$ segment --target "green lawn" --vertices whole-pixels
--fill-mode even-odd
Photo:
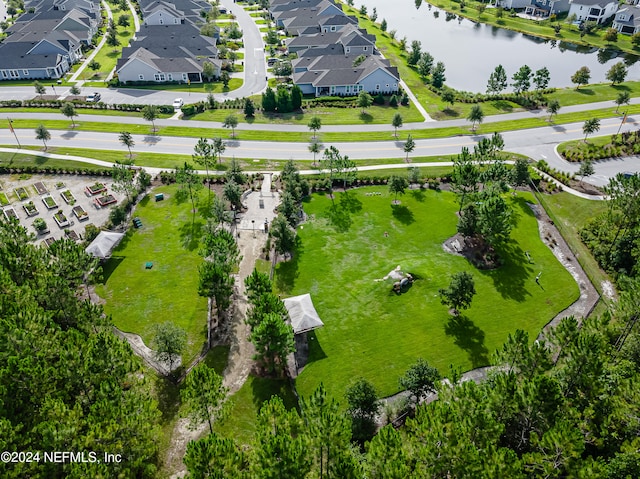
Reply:
[[[609,208],[607,202],[586,200],[564,192],[556,194],[542,196],[543,205],[573,251],[595,288],[602,294],[602,282],[611,280],[606,273],[601,269],[587,247],[582,242],[579,236],[579,231],[588,221],[604,212]]]
[[[391,121],[396,113],[400,113],[405,123],[420,122],[425,120],[412,103],[408,106],[386,107],[374,105],[368,108],[366,113],[362,115],[362,110],[358,108],[305,108],[304,113],[296,112],[284,114],[271,114],[260,111],[256,112],[255,116],[250,123],[293,124],[307,125],[311,117],[316,116],[320,117],[323,125],[388,124],[392,131]],[[215,121],[222,122],[230,112],[228,109],[216,109],[197,114],[188,119],[192,120]],[[240,118],[245,118],[242,108],[234,111]]]
[[[122,49],[128,45],[135,32],[134,20],[131,17],[131,12],[129,9],[121,10],[118,5],[110,4],[113,15],[113,19],[117,29],[117,37],[120,43],[116,48],[112,47],[105,43],[93,59],[100,64],[100,70],[94,71],[86,67],[79,78],[83,80],[104,80],[114,68],[118,59],[121,55]],[[130,25],[126,27],[118,26],[119,18],[124,15],[128,15],[130,20]],[[106,31],[101,28],[101,32]]]
[[[88,163],[65,160],[53,159],[40,156],[16,153],[0,152],[0,166],[16,168],[23,168],[32,166],[36,166],[40,168],[50,168],[54,169],[63,168],[76,170],[77,169],[86,169],[94,171],[104,171],[104,167]],[[52,147],[47,151],[53,152]],[[30,147],[22,147],[25,149],[30,149]],[[15,147],[15,145],[11,145],[8,147]],[[35,150],[37,147],[33,147]]]
[[[451,255],[443,251],[442,242],[455,233],[457,204],[452,192],[412,191],[401,198],[401,206],[391,207],[392,198],[386,187],[368,187],[337,194],[334,205],[328,197],[315,195],[304,206],[310,220],[299,229],[300,245],[291,261],[276,266],[275,286],[283,296],[310,293],[325,325],[310,336],[310,362],[296,381],[298,392],[304,396],[309,395],[321,381],[335,397],[341,397],[350,382],[362,375],[374,383],[380,395],[387,396],[398,391],[398,377],[419,357],[424,357],[446,375],[450,363],[465,370],[488,364],[492,354],[516,328],[525,329],[533,339],[551,318],[578,298],[579,292],[576,283],[539,238],[537,224],[525,201],[535,201],[529,193],[508,200],[513,202],[518,222],[508,246],[499,252],[505,264],[494,271],[478,271],[462,257]],[[459,318],[453,318],[439,301],[436,290],[447,286],[450,274],[464,270],[473,273],[478,293],[470,309]],[[392,293],[390,283],[376,281],[399,265],[418,279],[408,292],[399,296]],[[542,289],[533,279],[543,271]],[[524,251],[529,251],[535,264],[528,264]],[[381,196],[365,196],[372,192],[380,192]]]
[[[274,395],[280,396],[288,409],[297,408],[297,400],[290,383],[287,379],[280,380],[250,376],[240,389],[230,398],[233,403],[229,417],[223,424],[218,423],[214,424],[214,430],[244,445],[249,445],[255,436],[257,415],[262,404]]]
[[[155,202],[148,196],[137,206],[134,216],[139,217],[144,225],[141,229],[131,228],[104,268],[105,283],[97,288],[98,294],[106,300],[105,310],[112,316],[115,325],[121,330],[139,334],[149,347],[152,341],[155,324],[170,321],[187,331],[188,344],[183,356],[183,364],[189,364],[201,350],[206,339],[207,300],[197,295],[198,274],[196,269],[203,260],[198,254],[199,239],[202,233],[203,220],[196,216],[193,228],[190,201],[179,203],[175,200],[176,186],[164,186],[156,189],[152,193],[165,193],[165,201]],[[144,269],[147,261],[153,262],[152,269]]]

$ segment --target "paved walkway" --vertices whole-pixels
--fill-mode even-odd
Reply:
[[[70,78],[68,82],[76,82],[78,78],[103,47],[106,44],[107,36],[105,33],[97,46],[89,56]],[[111,9],[105,0],[101,2],[107,13],[108,19],[113,19],[113,14]]]

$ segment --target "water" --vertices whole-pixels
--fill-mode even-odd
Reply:
[[[587,66],[591,71],[591,83],[605,82],[606,73],[612,65],[622,60],[629,66],[628,80],[640,80],[640,69],[637,56],[582,47],[558,41],[544,40],[508,30],[477,23],[450,15],[424,2],[420,8],[416,9],[414,0],[363,0],[370,14],[375,6],[378,14],[378,22],[385,18],[388,24],[387,31],[396,30],[396,39],[406,36],[408,48],[413,40],[421,41],[423,51],[427,51],[433,55],[436,61],[444,62],[446,69],[446,84],[455,89],[473,92],[485,92],[488,78],[498,64],[502,64],[511,83],[511,77],[524,63],[534,71],[546,66],[551,73],[550,86],[557,87],[573,86],[570,78],[581,66]]]

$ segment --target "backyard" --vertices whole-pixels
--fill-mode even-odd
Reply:
[[[383,397],[399,391],[398,378],[419,357],[423,357],[446,375],[450,365],[466,370],[488,364],[493,353],[516,328],[525,329],[533,339],[551,318],[578,298],[578,286],[539,238],[537,223],[527,203],[535,201],[532,195],[520,193],[510,198],[518,220],[510,243],[498,252],[505,263],[496,270],[478,271],[465,258],[444,252],[442,242],[455,233],[457,204],[453,193],[414,190],[401,197],[402,204],[392,207],[392,197],[384,187],[368,187],[337,194],[333,202],[327,197],[316,193],[304,206],[309,219],[299,230],[299,244],[292,260],[277,265],[275,283],[282,296],[310,293],[325,326],[310,335],[310,362],[296,380],[299,395],[308,396],[322,381],[334,397],[341,397],[350,382],[361,376],[371,381]],[[454,319],[440,302],[436,291],[448,285],[449,276],[456,271],[469,271],[474,277],[477,293],[469,310]],[[406,294],[395,295],[387,281],[378,281],[397,266],[415,276],[416,281]],[[539,287],[534,280],[540,271],[542,275]],[[532,262],[527,261],[525,251],[530,254]]]
[[[154,325],[170,321],[187,331],[187,347],[183,354],[183,364],[189,363],[201,351],[206,339],[207,300],[197,295],[198,274],[197,269],[202,259],[198,254],[199,239],[203,221],[197,216],[192,226],[191,206],[189,201],[178,203],[175,198],[176,186],[155,188],[154,193],[164,193],[165,200],[156,202],[149,196],[143,199],[134,211],[134,216],[140,218],[143,226],[138,229],[130,228],[125,238],[104,266],[104,283],[97,286],[97,293],[106,300],[105,310],[112,315],[115,326],[124,331],[140,334],[147,346],[153,347]],[[145,266],[147,262],[154,263],[149,270]]]

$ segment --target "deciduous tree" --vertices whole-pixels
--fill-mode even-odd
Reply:
[[[74,117],[78,115],[76,110],[74,106],[71,102],[65,102],[63,106],[61,108],[61,113],[66,117],[71,119],[72,121],[72,127],[75,128],[75,124]]]
[[[508,84],[506,72],[503,66],[500,63],[494,70],[491,74],[488,81],[487,88],[487,94],[499,94],[507,88]]]
[[[238,123],[238,119],[236,115],[234,114],[229,114],[225,119],[222,125],[225,128],[231,128],[232,132],[231,137],[234,138],[235,136],[235,128],[237,127]]]
[[[309,129],[313,132],[313,138],[316,139],[317,131],[319,131],[320,130],[322,125],[320,117],[319,117],[315,115],[310,118],[310,119],[307,125]]]
[[[583,66],[574,73],[571,78],[572,83],[577,85],[576,89],[579,89],[581,85],[585,85],[589,83],[591,77],[591,73],[589,67]]]
[[[396,204],[398,200],[397,199],[398,194],[404,194],[405,190],[408,186],[408,180],[404,177],[398,175],[394,175],[390,177],[388,184],[389,186],[389,192],[394,194],[394,204]]]
[[[169,363],[169,370],[173,371],[175,362],[178,360],[186,345],[186,333],[183,329],[171,322],[167,321],[156,325],[154,329],[154,334],[155,356],[158,361]]]
[[[476,293],[474,281],[470,273],[463,271],[452,275],[448,288],[443,288],[439,289],[439,294],[442,304],[454,309],[454,314],[458,315],[460,310],[468,309],[470,307],[473,297]]]
[[[416,145],[415,141],[413,139],[411,134],[409,134],[407,138],[407,139],[403,145],[403,151],[406,153],[405,162],[409,162],[409,153],[410,153],[415,149]]]
[[[150,121],[152,124],[152,132],[156,132],[155,125],[155,120],[157,119],[159,112],[157,105],[145,105],[141,111],[143,117],[146,121]]]
[[[628,70],[623,61],[615,63],[608,71],[607,70],[606,79],[612,82],[613,85],[624,82],[628,74]]]
[[[51,139],[51,135],[47,128],[44,125],[40,124],[35,130],[35,135],[36,133],[35,139],[43,141],[45,151],[47,150],[47,146],[46,142]]]

